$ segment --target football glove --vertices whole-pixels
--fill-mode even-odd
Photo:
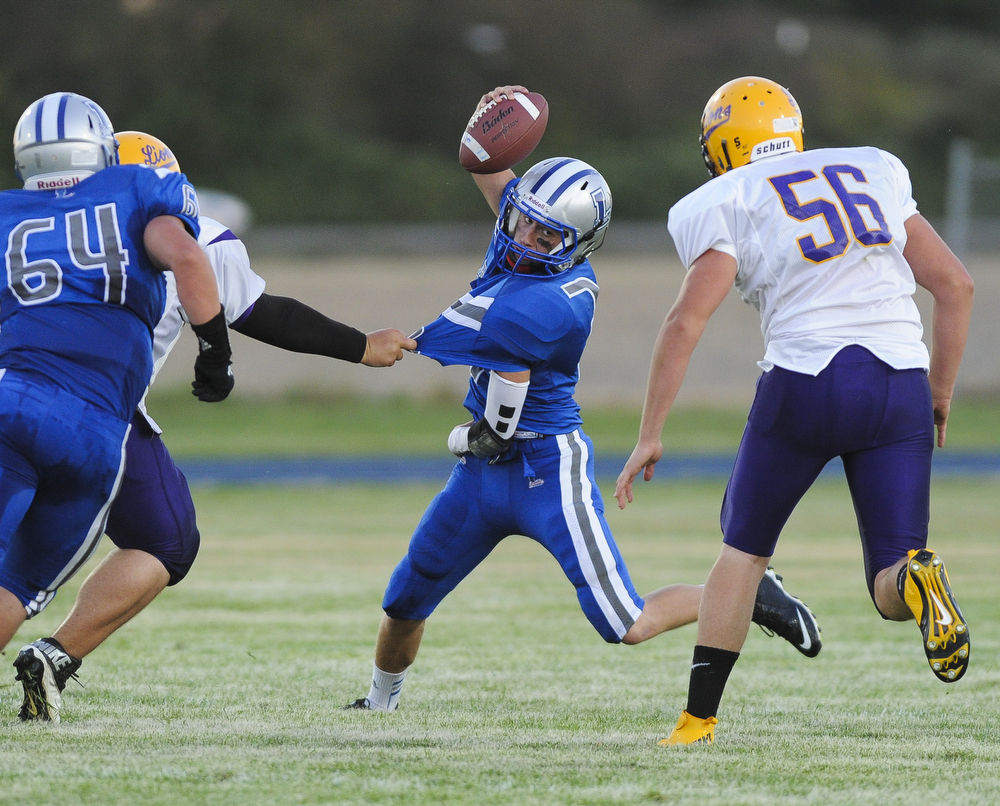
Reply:
[[[505,452],[510,445],[512,440],[500,438],[484,418],[472,424],[468,423],[455,427],[450,434],[448,440],[448,449],[458,457],[469,452],[479,458],[488,458],[495,457]]]
[[[234,378],[231,366],[231,348],[223,309],[220,306],[220,312],[207,322],[200,325],[192,325],[192,329],[197,337],[199,350],[195,363],[195,379],[192,384],[193,394],[204,402],[217,402],[225,399],[234,387]]]

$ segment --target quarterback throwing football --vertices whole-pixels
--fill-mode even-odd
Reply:
[[[519,179],[509,170],[472,176],[497,218],[492,239],[471,290],[415,335],[418,352],[442,363],[472,366],[465,406],[474,419],[452,430],[447,447],[460,458],[445,486],[427,509],[385,591],[370,691],[347,708],[395,711],[406,672],[416,657],[426,621],[440,602],[505,538],[518,533],[537,541],[553,555],[576,590],[584,614],[606,642],[634,644],[697,619],[702,586],[677,584],[638,596],[605,518],[602,498],[594,477],[593,445],[583,430],[580,408],[574,398],[580,360],[591,330],[599,288],[588,257],[602,246],[611,218],[612,195],[603,175],[583,161],[559,157],[538,162]],[[807,607],[785,591],[771,570],[760,581],[755,618],[812,657],[821,647],[818,627]],[[504,86],[484,95],[478,109],[504,95],[528,91],[522,86]]]

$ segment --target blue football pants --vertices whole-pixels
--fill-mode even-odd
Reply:
[[[446,485],[429,506],[412,537],[407,554],[397,566],[385,592],[383,607],[388,616],[399,619],[426,619],[445,596],[459,584],[504,538],[518,533],[538,542],[553,555],[575,589],[583,613],[606,641],[618,643],[642,612],[643,600],[637,595],[605,518],[602,497],[594,480],[593,445],[582,431],[517,442],[498,464],[468,454],[455,466]]]

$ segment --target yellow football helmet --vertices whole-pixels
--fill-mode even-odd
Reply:
[[[156,169],[163,168],[173,172],[180,172],[179,164],[170,149],[159,139],[146,133],[135,131],[125,131],[114,134],[119,143],[118,154],[120,164],[137,164]]]
[[[789,91],[772,80],[750,76],[732,80],[721,86],[711,97],[706,105],[701,120],[701,147],[703,157],[711,175],[715,176],[767,156],[803,150],[803,129],[801,115],[798,105]]]

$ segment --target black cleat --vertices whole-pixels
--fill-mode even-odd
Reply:
[[[52,639],[40,639],[21,648],[13,664],[17,672],[16,679],[22,683],[24,695],[19,714],[21,721],[50,721],[57,724],[60,720],[61,693],[70,678],[75,678],[82,661],[69,655]]]
[[[342,710],[352,710],[356,709],[361,710],[374,710],[369,702],[368,698],[359,698],[354,701],[342,707]]]
[[[819,626],[813,614],[801,600],[787,592],[782,585],[782,576],[777,574],[772,568],[768,567],[759,585],[754,606],[752,621],[760,626],[764,632],[770,635],[778,635],[790,643],[800,652],[808,657],[815,657],[820,651],[822,645]]]

